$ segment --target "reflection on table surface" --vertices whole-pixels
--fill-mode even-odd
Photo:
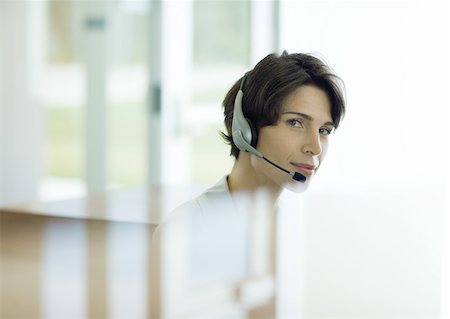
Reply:
[[[266,210],[226,213],[218,210],[212,215],[185,215],[171,216],[166,223],[156,231],[160,216],[162,204],[154,205],[156,192],[142,192],[138,196],[125,192],[105,206],[107,196],[75,200],[29,206],[19,206],[0,209],[1,302],[0,318],[292,318],[439,318],[440,260],[440,222],[442,207],[431,197],[411,198],[399,195],[388,197],[357,197],[302,195],[291,205],[281,202],[278,213]],[[97,212],[91,214],[79,207],[90,207]],[[44,210],[50,207],[65,207],[65,210]],[[113,214],[108,214],[104,207],[112,207]],[[103,198],[103,204],[99,205],[99,198]]]

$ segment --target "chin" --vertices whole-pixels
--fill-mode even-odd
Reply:
[[[283,183],[283,188],[296,193],[301,193],[305,192],[308,188],[309,186],[310,180],[308,177],[307,179],[304,183],[292,180],[284,184]]]

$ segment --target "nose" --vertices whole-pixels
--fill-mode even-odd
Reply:
[[[309,154],[313,156],[317,156],[321,154],[322,152],[322,145],[319,132],[312,132],[307,135],[307,136],[302,147],[302,152],[306,154]]]

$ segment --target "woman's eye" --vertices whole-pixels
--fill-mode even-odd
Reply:
[[[332,133],[332,129],[326,128],[320,128],[319,131],[319,133],[326,136],[331,134]]]
[[[290,119],[287,121],[290,126],[293,127],[302,127],[303,125],[301,121],[296,119]]]

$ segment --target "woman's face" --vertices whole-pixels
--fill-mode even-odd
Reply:
[[[287,174],[259,158],[252,156],[252,165],[258,173],[264,184],[279,187],[287,188],[297,192],[304,191],[308,186],[312,178],[317,171],[327,152],[329,135],[333,131],[334,127],[332,122],[330,101],[326,93],[321,89],[313,85],[305,85],[298,88],[291,94],[283,102],[278,122],[274,125],[263,127],[259,130],[257,149],[267,158],[280,166],[292,172],[298,172],[307,177],[305,184],[294,180]]]

